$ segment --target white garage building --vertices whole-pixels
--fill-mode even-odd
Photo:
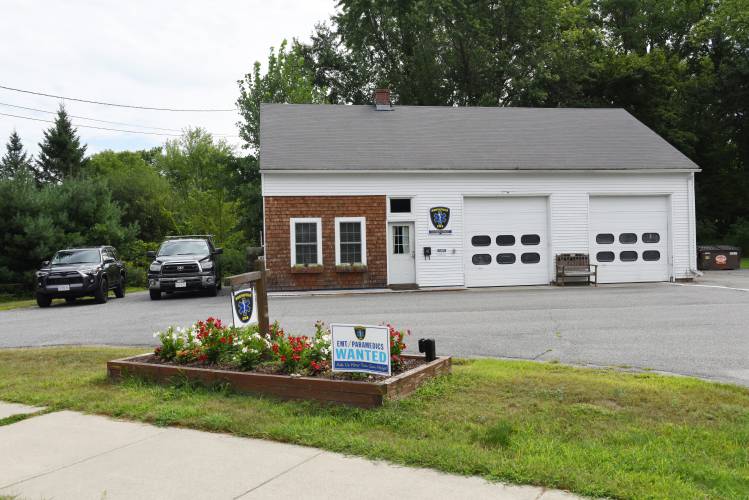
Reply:
[[[586,253],[599,267],[599,283],[663,281],[692,278],[696,270],[694,178],[699,167],[623,109],[468,108],[391,106],[381,94],[380,106],[292,105],[272,104],[262,106],[260,158],[265,206],[265,235],[267,263],[276,276],[275,289],[376,287],[412,284],[422,287],[460,286],[473,287],[546,284],[554,281],[556,253]]]

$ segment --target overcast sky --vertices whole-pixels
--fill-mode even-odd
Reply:
[[[170,0],[87,1],[83,0],[2,0],[0,26],[0,85],[71,97],[153,107],[193,108],[233,108],[238,93],[236,81],[249,71],[256,59],[265,64],[270,46],[277,47],[284,38],[308,40],[315,24],[328,19],[335,10],[335,0],[222,0],[218,1]],[[125,109],[66,101],[66,108],[71,115],[163,128],[180,129],[186,126],[201,126],[216,134],[237,134],[237,113],[178,113]],[[104,131],[80,127],[79,134],[91,153],[107,149],[139,149],[162,144],[166,137]],[[5,106],[9,104],[53,111],[58,107],[58,100],[0,89],[0,112],[49,120],[55,115]],[[8,136],[15,127],[29,152],[36,154],[43,131],[49,124],[0,115],[0,154],[4,154]],[[135,128],[74,119],[74,124],[130,129]],[[234,144],[241,145],[239,138],[228,138]]]

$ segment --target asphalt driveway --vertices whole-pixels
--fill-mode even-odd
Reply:
[[[666,283],[591,287],[533,287],[424,292],[335,295],[276,296],[270,298],[270,318],[279,320],[288,332],[312,333],[314,321],[372,323],[388,322],[412,329],[412,347],[420,336],[436,338],[438,352],[461,356],[490,356],[649,369],[703,377],[749,386],[749,271],[710,273],[694,284],[684,285]],[[185,325],[210,315],[231,320],[228,297],[211,298],[199,296],[170,297],[155,303],[143,292],[99,306],[85,300],[75,305],[60,304],[47,309],[30,308],[0,312],[0,347],[38,346],[72,344],[153,345],[152,332],[172,324]]]

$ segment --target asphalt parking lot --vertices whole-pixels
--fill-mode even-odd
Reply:
[[[694,284],[634,284],[593,287],[531,287],[424,292],[327,295],[275,296],[270,299],[271,320],[278,319],[288,332],[312,333],[314,321],[372,323],[387,322],[412,329],[411,347],[419,337],[435,337],[439,352],[460,356],[488,356],[646,369],[691,375],[749,386],[749,271],[709,273]],[[76,305],[59,304],[47,309],[31,308],[0,312],[0,347],[12,347],[72,344],[153,345],[153,332],[171,325],[186,325],[211,315],[230,321],[229,297],[173,296],[158,302],[151,301],[146,293],[135,293],[99,306],[90,301],[79,301]]]

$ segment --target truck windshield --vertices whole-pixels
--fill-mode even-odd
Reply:
[[[95,249],[87,249],[85,250],[70,250],[58,251],[54,256],[50,264],[97,264],[101,263],[101,257],[99,251]]]
[[[181,241],[169,241],[162,244],[157,255],[160,256],[193,255],[204,255],[209,253],[209,249],[207,243],[204,241],[192,241],[185,240]]]

